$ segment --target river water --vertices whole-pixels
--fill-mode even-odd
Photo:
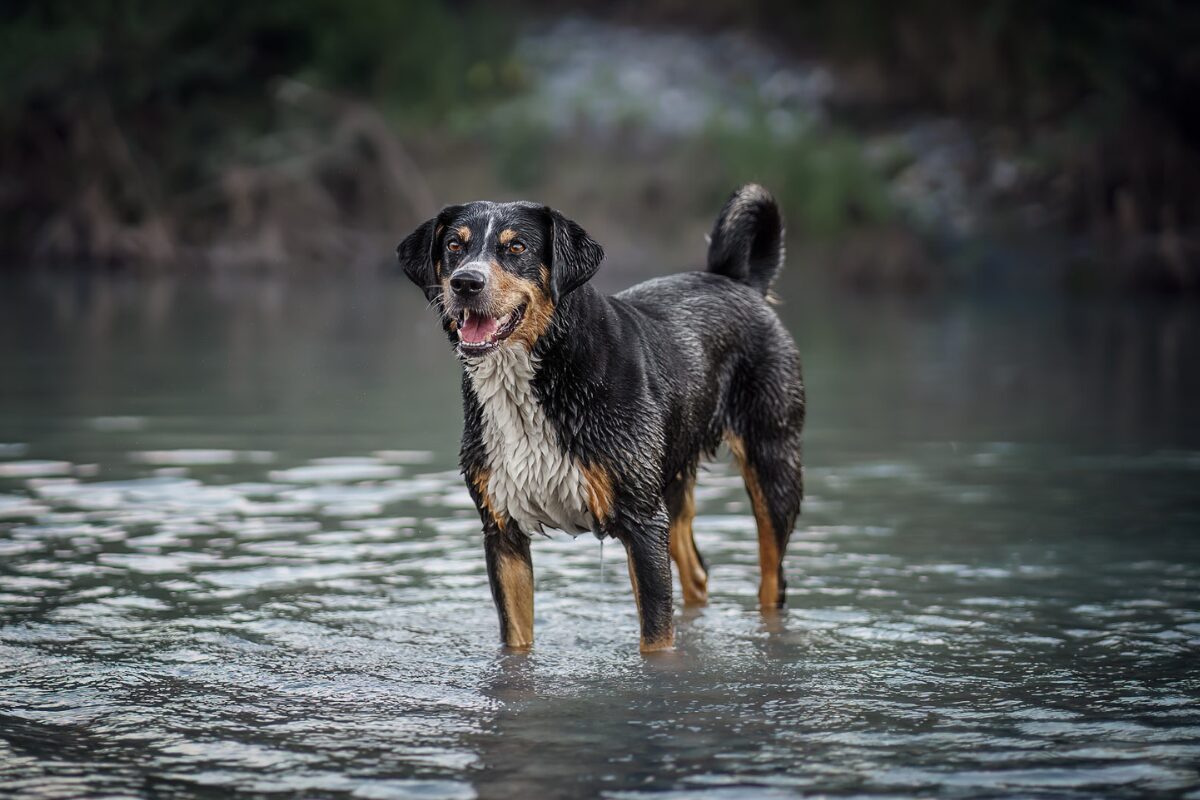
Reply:
[[[454,465],[460,421],[457,368],[418,293],[401,277],[281,281],[269,278],[147,279],[53,276],[7,279],[0,302],[0,796],[279,796],[382,798],[891,796],[1200,797],[1200,312],[1193,305],[1042,297],[873,299],[814,289],[797,268],[781,286],[783,316],[804,352],[810,401],[806,449],[808,500],[787,557],[790,607],[766,619],[755,610],[756,556],[752,521],[740,483],[724,459],[701,475],[696,537],[711,569],[709,606],[677,611],[678,651],[649,659],[638,654],[635,611],[619,548],[559,535],[535,542],[538,646],[529,656],[501,651],[474,514]]]

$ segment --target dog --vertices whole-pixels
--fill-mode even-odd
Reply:
[[[546,206],[528,202],[477,202],[448,206],[405,238],[396,251],[405,272],[435,309],[462,365],[464,428],[459,463],[482,523],[488,577],[505,645],[520,650],[533,645],[533,577],[530,536],[547,526],[574,534],[590,531],[623,543],[640,621],[640,649],[647,653],[674,645],[671,560],[676,563],[686,605],[707,602],[707,568],[693,540],[694,486],[699,462],[726,442],[739,464],[756,519],[761,574],[758,603],[765,610],[785,603],[783,556],[803,499],[801,436],[806,410],[798,348],[767,301],[784,259],[783,222],[777,203],[763,187],[748,184],[734,192],[719,214],[710,237],[706,270],[652,279],[607,297],[589,285],[605,253],[577,222]]]

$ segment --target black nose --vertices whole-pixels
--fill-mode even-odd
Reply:
[[[472,297],[482,291],[485,285],[485,276],[482,272],[471,270],[459,270],[453,274],[450,280],[450,286],[455,293],[464,297]]]

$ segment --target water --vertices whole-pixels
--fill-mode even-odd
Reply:
[[[528,656],[500,650],[474,513],[454,467],[459,420],[456,368],[416,293],[403,279],[284,282],[271,279],[8,279],[0,306],[0,794],[32,797],[298,795],[372,798],[913,796],[1200,796],[1200,378],[1200,315],[1194,307],[1146,302],[859,298],[816,291],[796,268],[782,288],[782,313],[804,350],[811,403],[806,453],[809,496],[787,558],[790,608],[766,619],[755,610],[756,554],[748,502],[728,464],[713,464],[700,480],[697,540],[711,567],[711,605],[677,612],[679,651],[652,659],[638,655],[635,611],[623,568],[602,570],[598,542],[561,536],[535,542],[538,647]]]

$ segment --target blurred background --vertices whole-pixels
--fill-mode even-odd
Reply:
[[[342,796],[359,798],[940,796],[1199,797],[1200,660],[1200,4],[1182,2],[787,0],[544,2],[9,0],[0,5],[0,787],[20,797]],[[637,656],[635,607],[618,547],[558,534],[534,544],[539,646],[529,658],[499,652],[475,512],[457,469],[461,372],[431,311],[394,262],[396,243],[444,204],[482,198],[543,200],[581,223],[609,253],[594,282],[605,291],[704,263],[705,234],[730,190],[754,179],[782,201],[790,236],[776,310],[801,347],[808,398],[805,507],[788,552],[789,609],[767,620],[756,611],[756,536],[740,477],[720,459],[699,478],[696,539],[711,568],[711,606],[678,611],[679,658],[650,662]]]
[[[1036,283],[1075,290],[1099,288],[1182,292],[1200,289],[1200,110],[1200,11],[1186,2],[906,2],[650,2],[558,4],[307,0],[263,3],[16,2],[0,11],[0,161],[0,231],[7,270],[25,270],[37,263],[175,270],[192,267],[341,272],[385,265],[395,240],[446,202],[476,198],[538,197],[575,215],[609,247],[611,266],[662,271],[697,262],[700,234],[733,185],[753,178],[780,196],[796,243],[821,255],[805,268],[855,286],[889,289]]]

